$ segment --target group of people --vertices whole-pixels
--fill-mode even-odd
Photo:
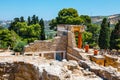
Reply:
[[[112,50],[109,49],[105,50],[100,50],[100,54],[106,54],[119,56],[120,54],[120,50],[116,50],[114,49]]]

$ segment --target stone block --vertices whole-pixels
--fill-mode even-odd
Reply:
[[[54,54],[52,53],[45,53],[44,56],[46,59],[54,59]]]
[[[105,58],[104,57],[100,55],[95,55],[97,56],[92,55],[91,57],[90,55],[90,59],[96,63],[100,65],[103,65],[103,67],[105,63],[104,62]]]

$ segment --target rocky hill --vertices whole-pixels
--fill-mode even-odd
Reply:
[[[120,14],[113,14],[115,15],[103,16],[91,16],[92,22],[97,24],[101,24],[101,23],[103,19],[104,18],[108,18],[108,22],[109,20],[112,25],[113,25],[117,23],[118,21],[119,19],[120,21]]]

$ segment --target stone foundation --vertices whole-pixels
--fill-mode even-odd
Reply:
[[[116,57],[109,55],[105,55],[105,66],[111,66],[115,68],[117,68],[118,71],[120,71],[120,59],[119,61],[118,57]]]
[[[39,71],[36,67],[28,63],[20,62],[15,62],[13,63],[0,63],[0,80],[40,80],[40,76]]]
[[[49,60],[43,59],[39,57],[34,57],[28,56],[30,57],[20,56],[15,57],[10,56],[12,57],[5,57],[8,59],[2,58],[4,57],[0,58],[0,80],[87,80],[85,79],[94,80],[102,80],[102,79],[93,73],[89,71],[82,69],[84,68],[79,67],[78,63],[77,62],[72,60],[68,61],[64,60],[60,62],[60,61],[53,60]]]
[[[116,69],[112,67],[108,67],[100,66],[90,61],[83,61],[81,60],[79,64],[80,64],[80,66],[93,72],[97,75],[107,80],[120,80],[120,74],[119,71],[118,73]]]

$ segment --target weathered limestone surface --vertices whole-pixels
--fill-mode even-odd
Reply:
[[[82,61],[81,59],[80,64],[80,66],[93,72],[99,76],[101,76],[101,77],[106,79],[109,80],[120,80],[120,72],[118,72],[115,68],[111,67],[108,67],[100,66],[90,61]]]
[[[104,66],[105,62],[105,60],[104,56],[100,55],[92,55],[91,57],[90,55],[90,60],[93,61],[98,64]]]
[[[120,61],[118,57],[116,57],[109,55],[105,55],[105,66],[111,66],[118,69],[119,72],[120,70]]]
[[[28,63],[21,62],[17,62],[11,63],[8,62],[4,63],[0,63],[0,80],[39,80],[40,78],[39,74],[39,70],[32,65]]]
[[[23,56],[11,56],[7,57],[7,56],[5,57],[1,57],[0,60],[0,80],[102,80],[101,78],[97,76],[93,73],[89,71],[87,71],[80,67],[79,66],[77,62],[72,60],[68,61],[64,60],[61,62],[54,60],[47,60],[39,57]]]

